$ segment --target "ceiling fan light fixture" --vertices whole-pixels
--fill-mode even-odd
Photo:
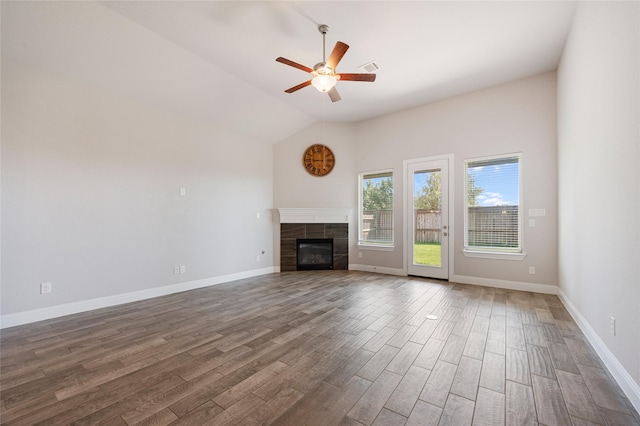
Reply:
[[[317,74],[312,80],[312,85],[319,91],[325,93],[329,91],[336,85],[337,81],[336,77],[334,75],[322,74]]]
[[[334,73],[332,68],[326,65],[327,64],[323,62],[316,65],[312,73],[313,77],[311,83],[319,92],[325,93],[329,91],[336,85],[338,78]]]
[[[325,93],[331,90],[337,83],[337,79],[335,75],[331,72],[329,68],[323,68],[325,69],[320,69],[313,72],[314,77],[313,77],[311,82],[313,86],[320,92]]]

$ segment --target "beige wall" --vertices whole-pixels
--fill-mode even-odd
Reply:
[[[274,208],[343,208],[352,209],[351,218],[349,225],[349,238],[352,242],[356,237],[356,224],[357,212],[354,200],[357,200],[357,180],[354,174],[357,152],[355,126],[349,123],[316,123],[275,145],[273,149],[274,165],[273,179],[274,193]],[[311,145],[317,143],[327,145],[333,152],[336,158],[335,166],[331,173],[322,177],[313,176],[306,172],[302,164],[303,152]],[[280,265],[280,232],[279,217],[277,212],[274,216],[274,257],[275,265]]]
[[[230,131],[164,111],[108,91],[38,70],[2,63],[2,255],[1,312],[5,315],[221,276],[272,267],[272,146],[263,142],[257,143]],[[40,282],[52,282],[53,292],[47,295],[39,295]],[[186,274],[174,275],[172,268],[177,265],[186,265]],[[186,197],[179,197],[179,187],[186,187]],[[265,253],[257,263],[256,257],[263,249]]]
[[[403,271],[403,243],[402,184],[403,160],[449,154],[454,154],[454,192],[453,205],[455,209],[455,273],[457,277],[502,280],[514,283],[531,283],[555,286],[557,282],[556,149],[556,109],[555,72],[452,98],[447,100],[355,124],[319,124],[295,135],[274,147],[274,207],[351,207],[353,211],[352,229],[357,223],[357,173],[387,169],[394,169],[395,219],[395,250],[391,252],[358,250],[355,228],[351,240],[350,263],[368,267],[386,268],[393,271]],[[524,208],[546,208],[547,216],[538,219],[536,228],[524,227],[524,245],[527,257],[522,261],[465,258],[461,253],[463,237],[462,180],[464,159],[513,152],[523,152]],[[310,177],[302,168],[300,158],[305,147],[318,140],[324,141],[337,153],[338,165],[335,171],[325,178]],[[529,265],[536,266],[537,275],[529,275]]]
[[[579,5],[558,74],[558,104],[559,228],[560,290],[565,301],[582,322],[583,329],[593,333],[591,341],[602,344],[600,353],[603,358],[613,354],[635,381],[636,407],[640,407],[640,233],[640,175],[638,166],[640,159],[640,66],[640,4],[636,2],[584,2]],[[610,332],[610,316],[616,317],[616,336]]]
[[[556,165],[555,158],[556,144],[555,73],[543,75],[459,96],[435,103],[358,124],[358,145],[364,154],[358,157],[357,171],[363,171],[390,168],[394,168],[395,222],[395,239],[397,249],[392,253],[366,252],[364,262],[384,262],[384,266],[402,269],[404,237],[402,233],[402,164],[403,160],[449,154],[454,155],[453,205],[455,218],[452,225],[454,232],[455,276],[553,285],[557,284],[556,237]],[[528,218],[525,213],[524,240],[525,260],[519,261],[467,258],[463,256],[463,161],[466,159],[522,151],[523,194],[524,212],[531,208],[546,208],[547,216],[538,219],[536,228],[527,227]],[[536,267],[537,275],[530,275],[527,270],[530,265]]]

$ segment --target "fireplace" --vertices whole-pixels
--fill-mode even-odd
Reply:
[[[297,239],[296,242],[297,264],[296,263],[297,270],[329,270],[333,269],[333,239],[329,238],[324,238],[320,239]]]
[[[349,260],[349,224],[350,210],[334,208],[279,208],[280,224],[280,270],[283,272],[314,269],[348,270]],[[321,257],[332,255],[331,260],[323,263],[321,267],[308,261],[300,265],[298,259],[298,241],[304,240],[316,242],[329,240],[332,245],[330,249],[324,248],[318,253]]]

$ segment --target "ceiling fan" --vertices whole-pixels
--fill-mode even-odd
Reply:
[[[292,93],[307,86],[312,85],[319,91],[328,94],[332,102],[338,102],[341,98],[335,87],[338,80],[349,81],[360,81],[371,82],[375,81],[376,74],[336,74],[335,70],[338,64],[348,49],[348,45],[338,40],[327,61],[325,58],[325,38],[329,28],[328,25],[319,25],[318,30],[323,34],[323,61],[315,65],[313,69],[282,57],[278,57],[276,61],[293,67],[312,74],[313,77],[309,80],[285,90],[286,93]]]

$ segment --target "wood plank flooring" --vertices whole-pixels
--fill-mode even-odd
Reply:
[[[546,425],[640,425],[640,419],[556,296],[352,271],[311,271],[274,274],[7,329],[1,332],[0,421],[7,425],[168,425]]]

